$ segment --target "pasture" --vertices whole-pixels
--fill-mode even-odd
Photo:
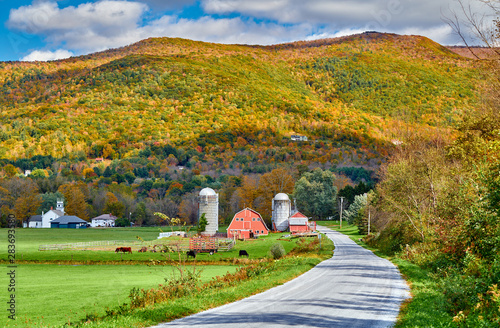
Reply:
[[[114,228],[112,229],[16,229],[16,257],[17,261],[16,276],[16,301],[17,321],[8,320],[6,311],[0,317],[0,326],[11,327],[51,327],[70,322],[76,322],[89,316],[102,316],[108,309],[115,309],[124,303],[128,303],[128,296],[131,288],[155,288],[177,272],[175,266],[179,264],[178,253],[140,253],[135,251],[131,254],[115,253],[114,250],[102,251],[62,250],[38,251],[40,245],[115,240],[135,242],[139,240],[150,241],[156,240],[161,230],[157,228]],[[239,255],[240,249],[248,252],[250,260],[268,258],[271,245],[279,241],[289,253],[296,245],[297,239],[284,238],[285,233],[276,233],[265,237],[244,241],[238,241],[232,250],[211,255],[207,253],[198,253],[195,259],[186,259],[185,252],[181,253],[181,263],[192,269],[195,265],[197,270],[201,270],[201,281],[208,281],[213,277],[236,271],[239,265],[247,263],[247,258],[240,259]],[[3,228],[0,232],[5,237],[0,239],[0,259],[6,268],[8,243],[6,236],[7,230]],[[4,300],[8,299],[8,275],[2,274],[0,278],[0,286],[5,286],[0,294]],[[155,261],[157,265],[149,265]]]
[[[120,265],[63,265],[21,264],[16,268],[16,308],[18,316],[16,321],[7,320],[6,310],[0,317],[0,327],[41,327],[59,325],[66,323],[78,321],[89,315],[104,315],[105,311],[127,303],[130,290],[135,287],[140,288],[152,288],[164,283],[164,279],[179,275],[176,269],[172,266]],[[207,281],[216,276],[235,271],[238,266],[222,266],[210,265],[196,268],[202,271],[202,280]],[[0,286],[8,286],[8,277],[5,273],[0,278]],[[7,299],[7,288],[2,288],[2,299]]]

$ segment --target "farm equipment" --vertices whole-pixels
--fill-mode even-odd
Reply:
[[[197,253],[204,252],[214,253],[218,251],[219,247],[218,239],[217,238],[209,237],[191,237],[189,243],[189,249]]]

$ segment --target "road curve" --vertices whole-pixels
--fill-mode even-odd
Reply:
[[[178,327],[204,327],[231,328],[235,327],[264,328],[303,327],[341,327],[358,328],[390,327],[395,323],[402,300],[409,297],[408,288],[397,268],[389,261],[378,257],[371,252],[357,245],[346,236],[327,228],[319,227],[320,231],[328,236],[335,243],[335,250],[332,258],[323,262],[299,277],[282,285],[245,299],[187,317],[166,323],[159,324],[154,328]]]

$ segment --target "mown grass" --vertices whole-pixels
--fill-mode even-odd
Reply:
[[[6,315],[0,316],[0,326],[11,327],[38,327],[55,326],[68,322],[78,321],[90,314],[104,315],[106,310],[116,307],[127,302],[129,293],[132,288],[152,288],[165,281],[163,279],[178,276],[177,270],[172,266],[120,265],[50,265],[24,264],[18,266],[16,270],[16,310],[18,315],[16,321],[8,320]],[[201,281],[208,281],[213,277],[236,271],[237,266],[232,265],[220,266],[211,265],[207,266],[198,266],[196,270],[201,270]],[[7,275],[0,275],[0,286],[7,286]],[[7,289],[2,288],[2,299],[6,299]]]

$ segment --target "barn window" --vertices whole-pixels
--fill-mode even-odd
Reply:
[[[257,219],[253,218],[252,217],[252,221],[255,221]]]

